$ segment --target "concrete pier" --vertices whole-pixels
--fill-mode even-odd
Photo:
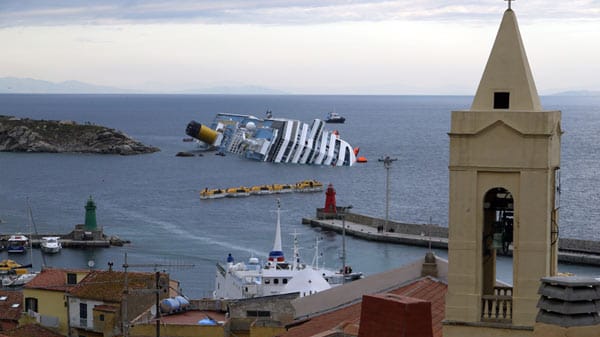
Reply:
[[[103,229],[101,228],[93,230],[86,230],[84,224],[79,224],[75,226],[74,230],[66,234],[31,234],[19,233],[28,237],[33,247],[37,248],[40,246],[42,237],[53,236],[58,237],[63,248],[104,248],[112,246],[122,246],[127,243],[131,242],[128,240],[123,240],[116,236],[108,236],[103,233]],[[12,235],[9,234],[0,235],[0,246],[6,246],[8,238]]]
[[[385,219],[377,218],[359,214],[347,212],[345,216],[346,234],[355,237],[367,240],[409,245],[428,247],[431,242],[431,248],[448,249],[448,228],[432,224],[418,224],[402,223],[390,220],[387,225],[388,231],[383,231]],[[600,242],[596,241],[567,238],[559,238],[559,250],[558,261],[567,263],[600,266]],[[341,211],[336,214],[323,213],[322,209],[317,209],[317,218],[303,218],[302,223],[314,227],[318,227],[342,234],[342,221]],[[507,255],[513,255],[510,249]],[[499,249],[498,254],[503,255]]]

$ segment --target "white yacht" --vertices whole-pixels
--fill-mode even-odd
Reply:
[[[45,253],[52,254],[58,253],[62,249],[62,245],[60,241],[60,237],[52,236],[50,237],[42,237],[42,239],[40,245],[41,250]]]
[[[323,269],[318,267],[318,244],[315,248],[315,258],[312,265],[306,265],[300,261],[298,243],[295,235],[294,240],[293,259],[290,261],[286,260],[282,249],[280,215],[280,204],[278,199],[277,212],[277,219],[274,244],[273,249],[269,254],[267,262],[262,264],[257,257],[252,257],[246,262],[236,262],[230,253],[225,264],[217,263],[216,281],[213,295],[214,299],[239,299],[273,295],[298,292],[302,298],[351,280],[363,277],[361,273],[350,274]]]

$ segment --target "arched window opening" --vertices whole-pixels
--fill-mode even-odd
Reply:
[[[483,225],[482,256],[482,312],[481,317],[482,321],[501,322],[508,322],[512,321],[512,287],[497,283],[496,278],[496,271],[497,263],[496,258],[498,253],[505,255],[511,255],[514,229],[514,202],[512,194],[507,189],[500,187],[489,189],[484,198],[483,209],[484,210]]]

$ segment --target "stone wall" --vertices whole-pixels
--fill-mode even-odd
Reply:
[[[390,231],[407,234],[418,235],[423,235],[435,237],[446,238],[448,237],[448,228],[433,224],[417,224],[403,223],[391,220],[388,220],[388,227]],[[381,226],[382,228],[385,224],[385,219],[377,218],[365,215],[348,212],[346,214],[346,220],[352,222],[376,228]],[[338,213],[336,214],[327,213],[323,212],[323,208],[317,208],[317,219],[341,219],[342,209],[338,206]]]

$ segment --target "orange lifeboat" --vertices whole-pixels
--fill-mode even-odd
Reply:
[[[366,157],[362,156],[359,157],[355,160],[359,163],[366,163],[368,161]]]

